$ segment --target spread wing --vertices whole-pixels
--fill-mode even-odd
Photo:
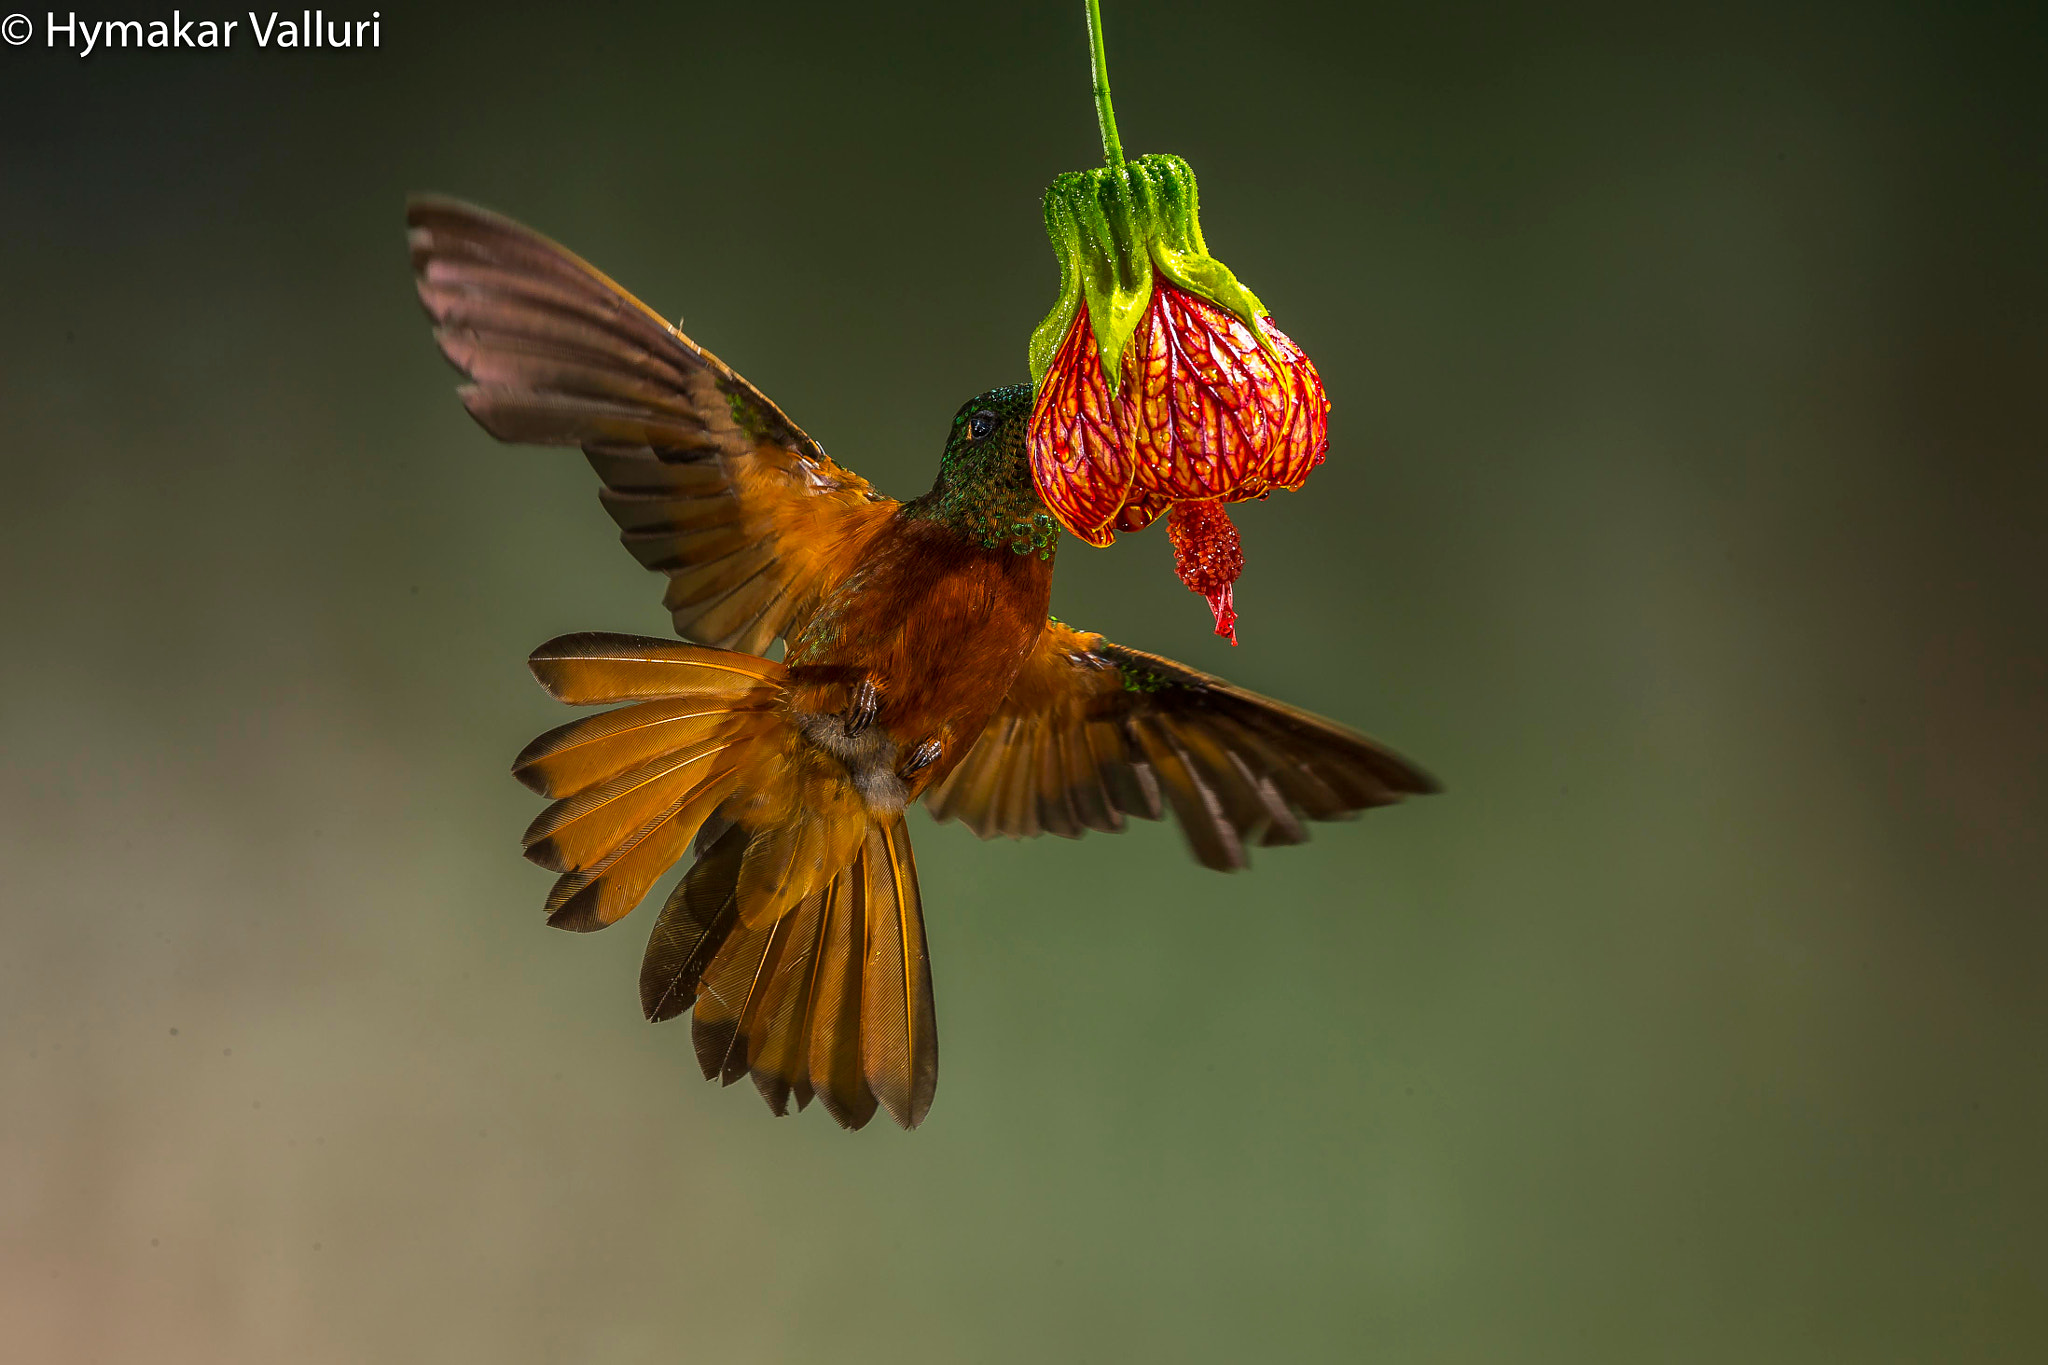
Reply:
[[[602,481],[601,501],[621,528],[623,542],[642,564],[670,576],[665,600],[678,633],[691,641],[758,654],[801,627],[823,587],[898,507],[834,461],[757,389],[603,274],[563,248],[512,221],[458,201],[418,196],[408,203],[409,240],[417,287],[443,353],[471,382],[459,391],[467,410],[489,433],[507,442],[580,446]]]
[[[1287,845],[1307,840],[1303,820],[1343,820],[1364,809],[1439,790],[1433,779],[1382,746],[1344,727],[1157,656],[1126,648],[1052,621],[1003,702],[966,758],[923,797],[935,820],[961,819],[983,838],[1121,831],[1126,815],[1155,821],[1171,808],[1202,865],[1227,872],[1248,865],[1247,845]]]

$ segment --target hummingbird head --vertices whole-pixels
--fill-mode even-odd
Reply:
[[[934,489],[914,505],[918,513],[945,521],[988,546],[1006,544],[1020,552],[1047,552],[1058,531],[1037,492],[1027,455],[1026,433],[1033,406],[1033,389],[1028,383],[991,389],[963,404],[953,419]]]
[[[1025,434],[1033,403],[1033,390],[1027,383],[990,389],[963,404],[953,419],[941,465],[941,477],[958,476],[977,481],[1010,474],[1010,466],[1025,467]]]

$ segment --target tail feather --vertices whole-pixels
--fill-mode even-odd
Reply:
[[[748,1028],[748,1067],[764,1100],[778,1116],[786,1114],[788,1101],[795,1090],[800,1106],[809,1099],[807,1041],[826,910],[837,880],[801,901],[785,920],[789,927],[785,947],[770,976],[767,996]]]
[[[547,901],[551,924],[576,931],[602,928],[630,911],[663,872],[681,858],[707,817],[741,784],[742,770],[786,722],[775,708],[786,675],[777,663],[674,642],[613,634],[589,633],[559,637],[536,650],[529,664],[553,695],[585,705],[630,699],[631,704],[554,729],[527,746],[513,766],[517,777],[534,789],[559,798],[536,818],[523,838],[528,858],[561,874]]]
[[[936,1090],[937,1044],[928,954],[915,869],[906,827],[900,816],[887,826],[870,828],[861,864],[865,874],[868,941],[863,972],[861,1010],[861,1059],[868,1087],[901,1127],[915,1128],[927,1114]]]
[[[805,800],[780,821],[761,830],[750,844],[736,887],[743,921],[754,928],[771,922],[800,901],[822,889],[855,856],[867,827],[867,815],[851,782],[842,779],[804,784]]]
[[[526,832],[528,857],[561,873],[547,901],[551,924],[574,930],[599,929],[624,917],[696,842],[698,859],[667,898],[649,938],[640,979],[642,1009],[655,1022],[693,1011],[692,1040],[705,1076],[730,1084],[747,1074],[777,1115],[817,1098],[843,1127],[860,1128],[882,1107],[904,1128],[923,1121],[936,1088],[937,1046],[929,962],[913,855],[900,812],[877,823],[838,760],[812,747],[781,702],[787,675],[780,664],[716,649],[622,635],[582,634],[552,640],[533,655],[532,670],[553,695],[576,704],[628,704],[555,729],[528,746],[514,765],[522,782],[555,799]]]
[[[732,890],[747,841],[746,831],[734,828],[707,850],[672,892],[657,919],[643,959],[640,982],[642,1008],[649,1021],[662,1022],[692,1008],[701,977],[737,923],[737,909]]]
[[[602,865],[624,845],[688,802],[690,796],[732,774],[736,756],[724,740],[703,740],[676,753],[659,757],[597,786],[552,804],[537,816],[523,837],[526,858],[557,873],[586,871]]]
[[[742,693],[742,697],[693,695],[626,706],[563,725],[535,739],[514,761],[513,774],[532,790],[550,798],[573,796],[655,758],[708,739],[727,738],[767,708],[768,700]]]
[[[765,659],[714,648],[651,638],[604,632],[584,632],[557,637],[534,651],[528,665],[550,695],[568,704],[592,705],[723,692],[750,693],[763,683],[779,688],[788,677],[780,664]]]
[[[546,903],[550,926],[575,931],[592,931],[616,922],[640,903],[657,879],[684,856],[710,815],[731,791],[734,779],[728,776],[702,786],[682,804],[658,818],[651,827],[628,839],[604,862],[590,870],[566,873],[558,879]]]
[[[729,1085],[747,1074],[751,1031],[758,1026],[760,1010],[774,978],[775,965],[790,936],[791,916],[764,927],[747,926],[742,919],[706,970],[699,985],[692,1023],[692,1038],[705,1078]]]
[[[650,1020],[673,1018],[693,1003],[692,1041],[705,1076],[729,1084],[749,1073],[771,1110],[784,1115],[793,1096],[800,1108],[815,1096],[842,1126],[858,1129],[881,1107],[903,1127],[915,1127],[928,1112],[936,1087],[937,1043],[928,956],[907,830],[900,821],[872,829],[852,861],[818,890],[766,925],[749,927],[740,913],[738,887],[748,835],[743,826],[729,830],[701,858],[668,901],[650,941],[641,979],[643,1004]]]
[[[864,962],[867,950],[866,883],[863,868],[851,868],[833,884],[821,930],[821,948],[806,1058],[809,1082],[826,1111],[845,1128],[858,1130],[870,1120],[878,1102],[867,1083],[861,1060],[861,1013]]]

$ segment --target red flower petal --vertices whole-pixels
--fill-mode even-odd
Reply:
[[[1248,324],[1221,307],[1155,277],[1153,295],[1124,354],[1122,392],[1110,399],[1086,308],[1080,309],[1041,385],[1026,438],[1040,495],[1063,524],[1093,545],[1103,546],[1166,515],[1178,573],[1189,587],[1209,599],[1219,634],[1235,643],[1234,582],[1243,566],[1241,543],[1222,505],[1299,487],[1326,456],[1328,401],[1313,363],[1267,316],[1261,320],[1273,348],[1269,353]]]
[[[1174,552],[1176,572],[1190,589],[1207,597],[1216,621],[1216,633],[1236,645],[1233,585],[1244,565],[1239,536],[1220,501],[1196,501],[1175,503],[1168,518],[1167,533]]]
[[[1073,533],[1097,548],[1115,540],[1111,525],[1132,483],[1132,466],[1118,421],[1120,415],[1109,394],[1085,304],[1078,311],[1040,386],[1027,429],[1027,447],[1037,489],[1050,510]]]
[[[1312,470],[1325,461],[1328,445],[1327,418],[1329,403],[1314,365],[1295,343],[1267,317],[1263,321],[1268,334],[1283,361],[1285,375],[1293,387],[1293,402],[1269,463],[1271,488],[1294,490],[1301,487]]]
[[[1125,372],[1135,380],[1126,391],[1124,415],[1136,465],[1134,485],[1168,499],[1235,499],[1265,491],[1272,479],[1268,464],[1291,412],[1292,387],[1248,326],[1228,311],[1160,280],[1127,355]]]

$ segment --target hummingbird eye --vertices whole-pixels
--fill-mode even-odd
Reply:
[[[993,412],[984,410],[975,413],[969,420],[969,435],[971,440],[978,441],[985,439],[995,428],[997,419]]]

